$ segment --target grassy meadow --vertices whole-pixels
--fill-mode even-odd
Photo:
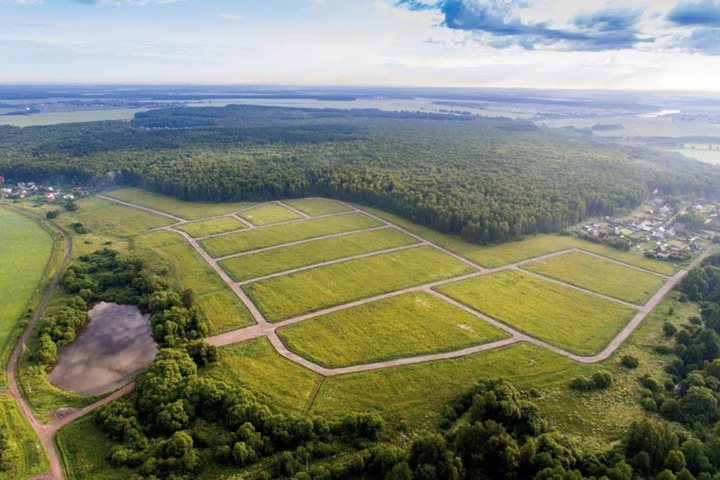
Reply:
[[[289,349],[321,365],[333,368],[455,350],[506,338],[508,334],[480,319],[449,304],[426,292],[414,292],[344,310],[280,328],[277,333]]]
[[[438,287],[438,291],[464,304],[529,335],[576,354],[583,355],[592,355],[600,352],[609,342],[633,317],[638,311],[623,305],[516,271],[504,271]]]
[[[269,321],[273,322],[360,299],[409,287],[465,274],[473,271],[471,267],[431,247],[423,246],[404,250],[353,260],[247,284],[242,287]]]
[[[300,222],[249,230],[210,238],[201,241],[202,246],[211,256],[216,258],[238,253],[245,252],[295,241],[309,239],[339,233],[365,229],[380,226],[380,222],[360,213],[350,213],[340,216],[311,219]]]
[[[239,215],[254,225],[261,226],[303,218],[302,216],[276,203],[270,203],[239,212]]]
[[[567,254],[527,264],[523,268],[567,283],[629,302],[640,305],[645,303],[664,283],[663,278],[591,256],[583,253],[572,252]]]
[[[270,274],[327,261],[400,246],[414,244],[416,240],[394,229],[384,228],[384,229],[355,233],[344,236],[316,240],[305,243],[237,257],[231,257],[220,262],[221,267],[236,281],[242,281]]]
[[[197,221],[180,225],[174,228],[188,233],[191,237],[196,238],[237,230],[245,229],[246,227],[242,222],[230,217],[223,217],[213,219]]]
[[[310,216],[318,216],[332,214],[351,210],[346,206],[334,201],[318,198],[304,198],[306,199],[286,200],[282,202]]]
[[[203,218],[231,213],[255,205],[251,202],[220,203],[198,202],[187,202],[176,198],[147,191],[135,188],[122,188],[111,192],[107,195],[121,200],[165,212],[187,220],[194,220]]]
[[[9,442],[10,448],[2,452],[4,462],[12,467],[7,470],[0,472],[0,480],[24,480],[40,474],[48,468],[49,464],[43,448],[38,449],[39,439],[31,427],[22,415],[14,398],[8,395],[0,395],[0,423],[9,435]]]

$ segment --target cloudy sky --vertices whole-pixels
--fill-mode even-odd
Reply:
[[[720,0],[293,0],[0,0],[0,83],[26,82],[280,84],[591,88],[720,91]]]

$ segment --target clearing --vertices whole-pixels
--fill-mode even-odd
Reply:
[[[155,193],[135,188],[123,188],[109,192],[109,196],[128,202],[161,211],[188,220],[193,220],[228,214],[254,205],[253,202],[219,203],[199,202],[187,202],[176,198]]]

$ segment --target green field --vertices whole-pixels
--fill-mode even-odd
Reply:
[[[22,415],[14,398],[7,395],[0,395],[0,425],[9,435],[9,448],[2,452],[4,463],[10,467],[7,471],[0,471],[0,480],[24,480],[35,476],[46,470],[49,464],[43,448],[38,448],[39,439],[29,424]]]
[[[269,321],[275,322],[284,319],[388,292],[452,277],[472,272],[472,268],[461,262],[431,247],[423,246],[344,262],[248,284],[242,287]]]
[[[343,232],[359,230],[380,226],[380,222],[360,213],[349,213],[349,214],[323,218],[311,219],[305,221],[244,231],[202,240],[201,244],[208,253],[215,258],[295,241],[314,238]]]
[[[0,208],[0,277],[0,349],[0,353],[5,352],[2,358],[9,358],[9,353],[14,346],[8,343],[16,326],[28,309],[33,298],[42,296],[41,284],[53,252],[53,239],[35,220],[16,212]],[[2,368],[1,379],[5,383],[6,368]]]
[[[204,374],[226,382],[230,385],[240,385],[252,391],[261,401],[288,411],[304,411],[321,378],[319,375],[279,355],[264,337],[245,343],[221,348],[219,362],[209,365]]]
[[[134,188],[124,188],[112,191],[109,195],[124,201],[151,208],[189,220],[194,220],[203,218],[231,213],[252,206],[253,202],[219,203],[195,202],[188,202],[180,200],[174,197],[167,196]]]
[[[636,304],[643,304],[665,283],[663,278],[591,256],[583,253],[573,252],[524,265],[524,269],[593,291]]]
[[[252,317],[243,304],[211,267],[193,248],[186,244],[181,236],[172,232],[159,231],[136,238],[136,245],[140,254],[145,256],[156,264],[162,261],[167,269],[170,277],[176,279],[182,289],[193,289],[196,301],[206,314],[211,324],[211,333],[214,334],[246,326],[253,323]]]
[[[613,302],[516,271],[504,271],[442,286],[437,290],[479,311],[529,335],[576,354],[591,355],[600,352],[619,331],[628,323],[638,311]]]
[[[328,367],[341,367],[358,364],[372,363],[391,359],[456,350],[509,337],[507,333],[470,314],[451,305],[426,292],[413,292],[329,314],[282,328],[277,332],[288,348],[318,364]]]
[[[194,238],[237,230],[246,228],[246,226],[236,219],[229,217],[222,217],[213,219],[194,222],[181,225],[174,227],[178,230],[184,231]]]
[[[253,225],[260,226],[303,218],[302,216],[276,203],[270,203],[263,205],[240,212],[239,215],[253,224]]]
[[[237,282],[275,273],[322,262],[415,243],[416,240],[394,229],[387,228],[379,230],[355,233],[344,236],[317,240],[305,243],[237,257],[232,257],[219,262],[223,269]]]
[[[46,112],[36,113],[29,115],[6,115],[0,116],[0,125],[9,125],[19,127],[27,127],[51,125],[70,123],[106,121],[115,121],[119,120],[128,121],[132,119],[136,113],[148,111],[145,109],[120,109],[110,109],[58,112]]]
[[[334,201],[316,198],[305,198],[307,199],[288,200],[282,202],[311,216],[319,216],[342,212],[351,210],[350,208]]]

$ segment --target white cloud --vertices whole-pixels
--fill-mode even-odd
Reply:
[[[9,4],[26,5],[41,4],[44,2],[41,0],[0,0],[0,4]]]
[[[238,21],[246,19],[243,15],[230,13],[223,13],[225,14],[221,14],[221,17],[226,19]]]

